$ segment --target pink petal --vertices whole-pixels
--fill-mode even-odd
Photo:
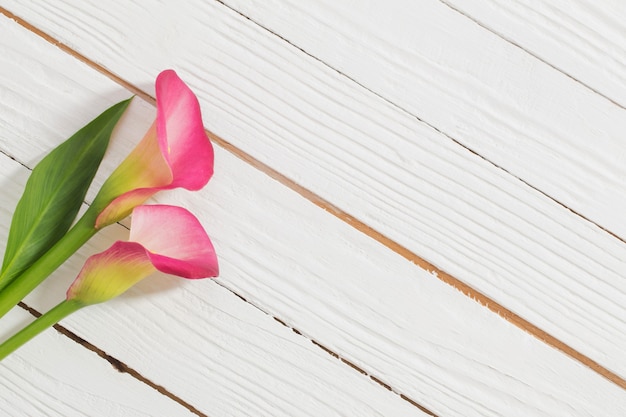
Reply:
[[[98,229],[127,217],[134,208],[142,204],[156,192],[154,188],[139,188],[121,195],[110,204],[104,208],[96,218],[95,227]]]
[[[70,300],[75,300],[87,305],[103,302],[120,295],[136,283],[156,270],[143,246],[137,243],[118,241],[105,251],[88,258],[78,276],[67,291],[66,298]]]
[[[183,187],[190,190],[197,190],[205,186],[213,173],[213,164],[214,156],[213,149],[204,130],[199,103],[195,95],[173,70],[165,70],[158,75],[156,82],[157,114],[157,132],[160,146],[162,151],[169,163],[174,179],[170,187]]]
[[[216,254],[209,237],[196,217],[184,208],[164,205],[146,205],[136,207],[133,212],[129,241],[140,242],[145,247],[154,266],[160,271],[188,278],[201,278],[217,276],[219,271]]]

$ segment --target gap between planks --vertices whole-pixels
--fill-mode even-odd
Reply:
[[[592,92],[600,96],[620,108],[626,110],[625,106],[584,82],[578,79],[563,69],[552,64],[533,52],[502,33],[497,31],[465,12],[450,3],[450,0],[438,0],[444,5],[450,9],[471,21],[482,28],[492,33],[508,43],[518,48],[527,54],[546,65],[566,76],[575,82],[586,88]]]
[[[97,355],[111,364],[111,366],[121,373],[126,373],[182,406],[194,414],[200,417],[209,417],[179,397],[173,394],[163,387],[151,381],[132,368],[115,358],[96,346],[82,338],[75,333],[58,324],[54,324],[54,329],[61,334]],[[25,310],[36,318],[40,317],[41,313],[23,302],[19,302],[18,306]]]
[[[457,145],[483,160],[499,170],[504,172],[577,216],[622,242],[626,244],[626,238],[621,237],[605,227],[573,209],[525,180],[517,176],[505,168],[495,163],[427,121],[414,114],[410,111],[387,98],[376,91],[369,88],[354,78],[305,50],[279,34],[227,4],[222,0],[214,0],[218,3],[274,36],[305,54],[355,84],[404,113],[412,117],[452,141]],[[482,28],[490,32],[536,59],[540,62],[552,68],[615,105],[625,110],[626,108],[612,99],[572,76],[568,73],[553,65],[501,34],[491,29],[487,26],[448,3],[449,0],[438,0],[442,4],[471,21]],[[88,58],[82,57],[83,62],[88,62]],[[111,74],[112,78],[118,76]]]
[[[531,323],[465,283],[447,273],[391,239],[309,190],[215,134],[207,130],[208,137],[216,144],[336,217],[418,266],[436,275],[438,279],[451,286],[516,326],[550,346],[562,352],[622,388],[626,390],[626,380],[570,346]],[[21,26],[92,68],[146,101],[155,104],[155,98],[107,69],[21,18],[0,6],[0,13],[13,20]],[[359,372],[369,377],[383,387],[397,394],[403,399],[431,415],[436,416],[430,411],[391,387],[380,379],[368,374],[363,370],[317,342],[307,337],[314,344]],[[233,10],[242,16],[310,56],[310,54],[237,11]],[[610,234],[623,241],[620,237],[592,222],[551,197],[547,197]],[[226,287],[227,290],[266,314],[272,315]],[[302,333],[276,317],[272,316],[277,321],[303,337]],[[485,158],[446,135],[446,136],[470,152],[484,159]],[[339,74],[367,89],[344,74]],[[525,184],[534,189],[534,187],[520,179]],[[148,380],[137,373],[138,377]],[[230,8],[217,0],[221,5]]]
[[[101,358],[105,360],[120,373],[125,373],[148,386],[184,407],[192,413],[200,417],[209,417],[203,413],[186,401],[172,393],[162,386],[155,383],[141,374],[133,368],[96,346],[60,324],[57,323],[52,327],[58,332],[84,348],[96,354]],[[353,363],[334,352],[315,340],[309,338],[297,329],[290,326],[278,318],[269,314],[247,300],[243,297],[232,290],[215,281],[215,283],[263,313],[270,316],[277,322],[286,327],[299,336],[309,340],[313,344],[334,358],[342,362],[387,390],[394,393],[402,399],[426,414],[433,417],[438,417],[436,414],[404,394],[394,389],[380,379],[368,373],[364,370]],[[18,306],[26,311],[36,318],[41,316],[40,312],[21,301]]]

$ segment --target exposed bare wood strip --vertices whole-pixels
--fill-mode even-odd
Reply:
[[[145,384],[184,407],[194,414],[200,417],[207,417],[207,415],[201,412],[191,405],[167,390],[163,387],[151,381],[143,376],[135,370],[116,358],[108,354],[101,349],[59,324],[53,326],[58,332],[87,349],[93,352],[103,359],[110,363],[115,369],[122,373],[126,373],[141,382]],[[23,309],[29,312],[35,318],[40,317],[41,313],[23,302],[17,304]]]

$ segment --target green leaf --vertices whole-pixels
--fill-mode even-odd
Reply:
[[[18,276],[47,251],[67,232],[76,216],[108,146],[112,131],[129,104],[130,99],[112,106],[47,155],[33,170],[28,180],[23,194],[14,212],[0,276],[0,290]]]

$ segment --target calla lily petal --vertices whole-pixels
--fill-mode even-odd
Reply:
[[[218,275],[218,267],[215,251],[209,237],[196,217],[184,208],[165,205],[146,205],[136,207],[133,212],[129,241],[139,242],[149,250],[148,255],[156,268],[162,272],[192,279]]]
[[[85,305],[100,303],[116,297],[156,270],[150,261],[145,248],[138,243],[117,241],[107,250],[88,258],[78,276],[67,291],[66,299],[78,301]]]
[[[201,189],[208,181],[213,173],[213,149],[204,130],[199,104],[197,98],[189,88],[177,75],[173,70],[166,70],[159,75],[156,82],[157,109],[157,130],[159,143],[161,151],[166,158],[173,173],[173,180],[169,187],[181,187],[191,190]]]
[[[217,258],[212,244],[208,236],[197,219],[185,209],[179,207],[160,205],[135,207],[133,214],[129,242],[118,241],[105,251],[90,257],[67,292],[67,300],[73,300],[85,305],[100,303],[120,295],[133,285],[157,270],[166,273],[192,279],[218,276]]]
[[[203,126],[199,103],[195,95],[173,70],[166,70],[159,74],[156,81],[157,118],[140,143],[104,184],[95,202],[97,208],[102,207],[94,225],[98,229],[126,217],[135,206],[141,204],[158,191],[180,187],[195,191],[206,185],[213,173],[214,152]]]

